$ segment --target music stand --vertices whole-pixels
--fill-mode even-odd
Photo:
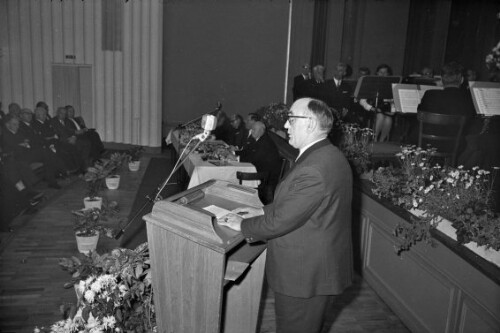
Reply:
[[[378,106],[378,100],[391,99],[393,98],[392,91],[392,83],[401,83],[401,76],[363,76],[358,80],[354,94],[354,97],[359,100],[362,99],[376,99],[376,106]]]

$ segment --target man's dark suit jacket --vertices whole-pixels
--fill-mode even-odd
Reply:
[[[468,117],[472,117],[476,114],[471,95],[468,91],[459,88],[449,87],[442,90],[430,90],[426,91],[418,107],[418,110],[435,113],[453,115],[463,115]]]
[[[296,100],[306,96],[305,89],[305,84],[308,79],[304,78],[304,75],[301,74],[294,77],[293,92],[293,99]]]
[[[330,295],[339,294],[351,284],[352,274],[351,209],[352,187],[352,173],[347,161],[341,152],[326,139],[315,144],[304,152],[277,187],[273,203],[264,207],[264,215],[244,220],[241,226],[243,234],[249,242],[267,239],[266,278],[273,291],[289,296],[306,298],[318,295]]]
[[[55,117],[51,119],[51,124],[54,130],[59,137],[61,141],[66,141],[72,136],[76,136],[75,131],[71,126],[68,119],[64,119],[62,123],[58,117]]]
[[[252,143],[239,153],[241,162],[250,162],[255,166],[258,172],[268,172],[269,176],[269,184],[273,186],[273,190],[278,182],[281,169],[281,159],[278,151],[274,143],[266,132],[259,140]]]
[[[430,90],[426,91],[418,107],[419,111],[450,115],[461,115],[466,116],[468,120],[464,129],[464,135],[468,134],[472,128],[472,119],[476,114],[471,95],[469,91],[454,87],[448,87],[441,90]],[[458,129],[454,128],[445,128],[442,126],[436,126],[428,125],[425,128],[426,131],[435,132],[438,136],[439,134],[450,135],[454,135]],[[440,150],[448,151],[453,149],[451,145],[434,143],[434,146]],[[461,142],[459,150],[459,155],[463,148],[463,142]]]
[[[332,107],[338,111],[342,111],[343,108],[349,109],[351,105],[351,100],[352,90],[350,85],[343,80],[341,80],[339,87],[336,86],[335,81],[333,79],[325,81],[325,89],[326,95],[324,100],[328,105],[328,106]]]

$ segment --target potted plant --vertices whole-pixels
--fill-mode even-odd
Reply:
[[[123,161],[126,157],[120,156],[119,158],[111,159],[102,159],[96,162],[93,166],[88,168],[84,176],[84,180],[86,181],[87,185],[87,193],[84,202],[85,208],[90,208],[95,207],[100,208],[102,204],[102,197],[99,195],[103,187],[103,183],[105,182],[105,178],[111,175],[111,173],[115,171]]]
[[[60,260],[61,267],[72,275],[71,281],[65,284],[66,289],[74,285],[78,294],[83,296],[76,305],[64,305],[62,309],[66,319],[54,323],[50,328],[36,328],[36,332],[91,332],[152,332],[156,330],[156,318],[154,308],[149,255],[147,243],[143,243],[133,250],[120,248],[100,256],[96,252],[84,258],[78,258],[74,257]]]
[[[126,153],[113,153],[110,157],[108,161],[106,166],[109,170],[109,175],[105,179],[105,183],[108,189],[114,190],[119,188],[120,180],[121,176],[115,173],[122,165],[124,161],[128,159],[129,155]]]
[[[129,165],[129,170],[134,172],[139,170],[140,166],[140,159],[144,151],[144,147],[140,146],[138,146],[133,148],[128,152],[129,156],[129,160],[128,167]]]
[[[115,218],[118,211],[118,204],[114,201],[108,203],[104,203],[100,209],[95,207],[72,211],[75,217],[75,225],[74,227],[78,250],[82,253],[88,253],[96,249],[100,234],[103,234],[108,237],[112,238],[114,233],[113,228],[103,226],[102,221],[109,221],[110,218]]]

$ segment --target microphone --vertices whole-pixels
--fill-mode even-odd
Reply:
[[[193,137],[193,139],[197,139],[201,142],[203,142],[207,139],[211,132],[212,131],[216,128],[217,124],[217,119],[215,116],[208,114],[204,114],[201,121],[201,127],[204,129],[203,133],[201,133]]]

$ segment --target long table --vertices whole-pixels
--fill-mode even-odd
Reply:
[[[254,165],[250,163],[239,162],[235,161],[228,161],[223,165],[217,165],[210,161],[203,161],[201,154],[193,152],[186,160],[183,165],[190,178],[188,189],[212,179],[223,180],[238,184],[240,182],[236,177],[236,171],[253,173],[257,171]],[[175,150],[179,155],[182,148],[180,143],[178,130],[174,130],[168,135]],[[260,183],[257,181],[243,181],[242,185],[256,188]]]

